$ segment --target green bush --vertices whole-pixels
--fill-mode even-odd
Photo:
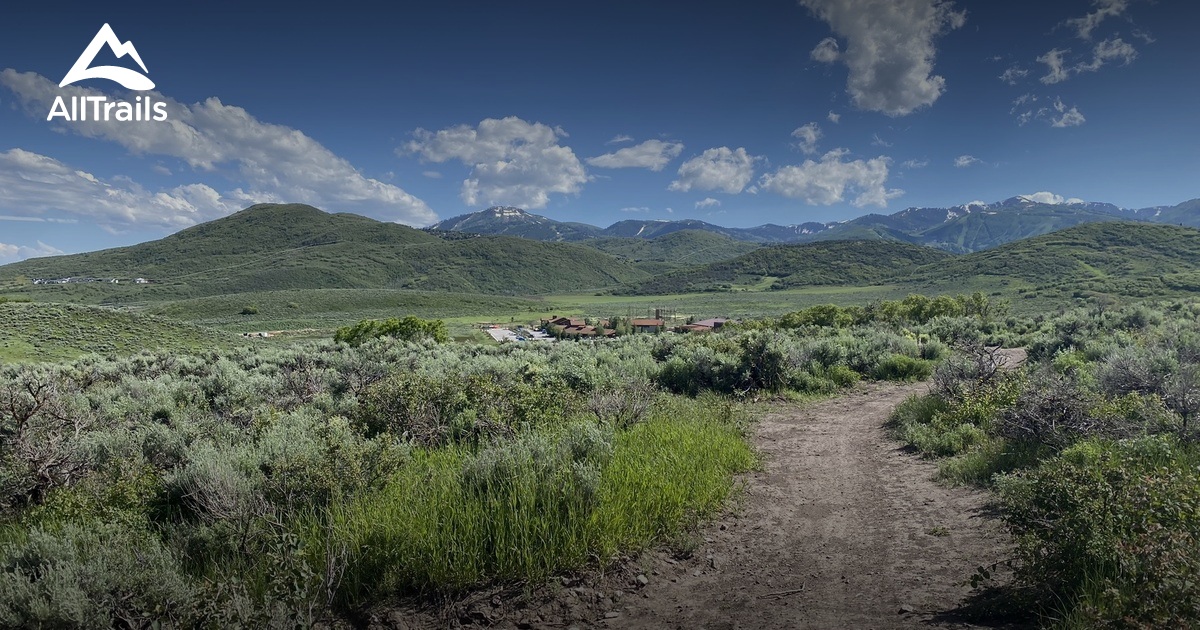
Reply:
[[[1005,519],[1017,536],[1020,579],[1048,590],[1061,618],[1076,627],[1194,627],[1200,624],[1200,590],[1195,586],[1200,575],[1200,481],[1196,475],[1200,452],[1169,437],[1157,436],[1119,442],[1087,441],[1077,444],[1035,470],[1005,478],[999,486],[1005,507]]]
[[[926,379],[932,374],[933,368],[930,362],[903,355],[893,354],[877,364],[873,371],[874,378],[881,380],[906,381],[914,381]]]
[[[437,343],[446,343],[450,339],[444,320],[424,320],[411,315],[402,319],[392,318],[384,321],[372,320],[363,320],[353,326],[340,328],[335,332],[334,341],[357,346],[369,340],[388,337],[406,341],[415,341],[423,339],[430,339]]]
[[[111,628],[119,626],[149,626],[152,621],[180,626],[189,618],[196,603],[194,587],[184,575],[179,561],[152,535],[117,524],[94,521],[83,525],[68,524],[54,529],[31,528],[18,542],[10,542],[0,547],[0,624],[9,627],[48,627]]]

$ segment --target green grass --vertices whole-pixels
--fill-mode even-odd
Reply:
[[[237,330],[292,330],[305,328],[332,329],[362,320],[414,315],[422,318],[479,320],[500,316],[533,318],[547,307],[542,300],[482,295],[375,289],[319,289],[251,292],[145,305],[146,312],[218,328]],[[256,306],[258,313],[249,316],[240,314],[245,306]]]
[[[165,319],[94,307],[14,303],[0,304],[0,361],[10,362],[27,361],[62,361],[93,353],[104,354],[130,354],[146,349],[179,351],[229,347],[239,339],[209,329]]]
[[[584,463],[561,461],[548,468],[536,456],[512,459],[505,473],[479,478],[476,457],[462,450],[446,449],[419,453],[382,492],[362,499],[333,514],[335,543],[352,550],[342,588],[349,604],[398,593],[461,589],[490,580],[535,579],[649,545],[672,537],[719,511],[733,488],[732,474],[750,469],[757,462],[737,426],[715,415],[711,404],[677,398],[651,419],[614,436],[611,455],[589,474]],[[307,535],[319,536],[317,527]]]

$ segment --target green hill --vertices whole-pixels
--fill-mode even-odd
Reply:
[[[963,253],[981,251],[1009,243],[1061,230],[1085,223],[1122,221],[1120,217],[1107,212],[1078,207],[1039,204],[1017,211],[982,211],[964,215],[920,233],[919,239],[925,244],[954,252]]]
[[[952,255],[935,249],[893,241],[849,240],[765,247],[736,258],[659,276],[624,290],[636,294],[664,294],[731,290],[739,287],[780,289],[820,285],[869,285],[906,275],[919,266],[951,259]]]
[[[514,295],[598,288],[642,280],[650,275],[630,264],[589,247],[497,236],[447,240],[419,230],[348,214],[328,214],[309,206],[263,204],[153,242],[84,254],[32,259],[0,268],[0,282],[71,277],[149,279],[149,285],[95,283],[28,287],[39,299],[113,303],[150,302],[259,291],[342,288],[373,289],[404,289]]]
[[[1004,245],[985,251],[957,257],[919,270],[914,274],[913,285],[917,287],[934,287],[972,283],[979,288],[1059,288],[1071,291],[1089,291],[1137,296],[1173,290],[1194,290],[1200,287],[1200,230],[1185,227],[1129,222],[1103,222],[1086,224]]]
[[[735,240],[727,236],[711,232],[695,230],[683,230],[650,239],[615,237],[591,239],[580,243],[618,257],[636,262],[659,262],[682,266],[691,266],[727,260],[756,250],[760,245]]]

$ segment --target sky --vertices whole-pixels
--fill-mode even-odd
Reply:
[[[496,205],[513,205],[554,219],[606,225],[625,219],[697,219],[728,226],[834,221],[914,207],[943,207],[1029,194],[1050,202],[1079,199],[1135,208],[1174,204],[1200,196],[1200,80],[1199,4],[1182,0],[793,0],[579,3],[547,0],[444,2],[385,10],[349,1],[323,12],[256,3],[191,3],[183,9],[131,2],[45,5],[53,9],[6,8],[0,24],[0,264],[30,257],[93,250],[147,241],[261,202],[298,202],[418,226]],[[58,96],[166,103],[164,121],[46,120]],[[104,24],[137,51],[145,73],[125,46],[103,47],[90,66],[119,65],[148,77],[154,89],[134,92],[102,77],[59,86]]]

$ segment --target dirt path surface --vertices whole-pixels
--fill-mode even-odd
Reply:
[[[755,444],[764,458],[763,469],[746,477],[746,491],[728,514],[701,531],[702,541],[688,560],[675,558],[665,551],[648,552],[601,577],[565,578],[533,593],[489,592],[451,605],[436,618],[376,619],[380,627],[452,627],[710,629],[811,628],[976,628],[952,612],[971,594],[965,583],[976,567],[1005,559],[1009,544],[1000,523],[987,515],[987,494],[977,490],[947,487],[935,481],[936,465],[902,450],[883,428],[892,410],[909,395],[927,392],[927,385],[861,384],[840,397],[802,406],[780,405],[755,426]]]
[[[1002,560],[1007,546],[1000,524],[985,516],[987,496],[979,491],[942,486],[935,481],[936,465],[902,451],[883,429],[893,408],[911,394],[927,392],[926,385],[871,384],[840,397],[798,409],[778,409],[757,425],[756,442],[765,459],[763,471],[750,476],[742,509],[718,522],[697,554],[704,562],[698,567],[664,564],[656,583],[647,586],[609,625],[632,628],[852,628],[973,627],[948,615],[970,593],[963,583],[978,566]]]

